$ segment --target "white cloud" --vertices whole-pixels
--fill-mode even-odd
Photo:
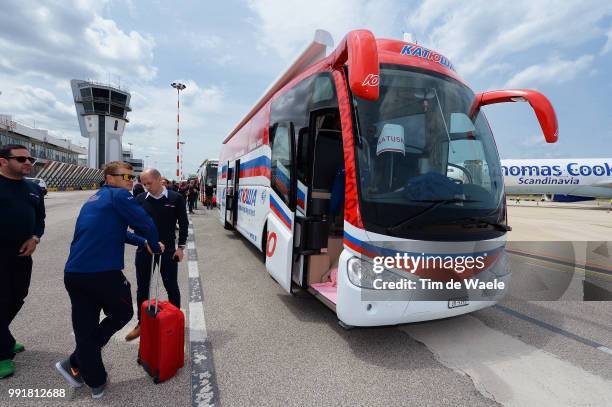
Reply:
[[[535,85],[547,83],[553,83],[560,84],[574,79],[578,73],[589,69],[592,65],[594,57],[591,55],[584,55],[574,61],[570,60],[561,60],[553,59],[543,64],[533,65],[528,67],[516,74],[506,83],[505,87],[523,87],[529,85]]]
[[[337,0],[332,2],[324,0],[314,0],[306,2],[292,2],[281,0],[250,0],[248,4],[251,10],[255,13],[256,17],[252,24],[256,33],[255,38],[256,43],[260,50],[264,52],[273,51],[282,57],[285,61],[289,60],[311,40],[316,29],[325,29],[332,34],[336,43],[340,41],[345,34],[352,29],[367,28],[371,29],[376,36],[389,37],[395,37],[402,34],[393,32],[393,21],[397,15],[397,4],[390,0],[381,0],[374,2],[363,0]]]
[[[115,62],[119,64],[128,64],[132,62],[140,63],[153,61],[153,50],[155,43],[152,37],[139,34],[138,32],[132,31],[128,34],[119,29],[113,20],[104,19],[96,14],[92,22],[84,29],[84,39],[90,49],[94,50],[94,55],[109,62]],[[148,65],[137,65],[136,71],[142,79],[152,79],[156,73],[156,69]],[[121,67],[120,70],[125,69]]]
[[[606,35],[607,36],[607,40],[602,49],[600,52],[600,55],[604,55],[611,51],[612,49],[612,28],[611,26]]]
[[[502,59],[512,57],[516,63],[520,63],[521,53],[541,47],[568,50],[595,38],[601,37],[602,31],[598,24],[608,16],[612,15],[612,3],[606,0],[566,0],[562,2],[551,0],[516,0],[512,2],[494,0],[483,3],[426,0],[406,21],[408,28],[415,27],[424,38],[421,42],[441,52],[451,59],[462,75],[477,74],[489,65],[499,63]]]
[[[0,97],[0,112],[14,115],[28,122],[35,120],[40,123],[50,123],[54,120],[63,120],[75,117],[75,108],[59,100],[56,95],[45,89],[29,85],[21,85],[13,87],[4,86],[6,82],[0,81],[3,91]]]
[[[46,78],[53,77],[67,79],[76,77],[97,79],[104,78],[109,74],[133,77],[140,80],[149,80],[155,77],[156,71],[152,64],[155,44],[151,36],[133,31],[127,33],[118,27],[113,20],[103,18],[100,13],[107,1],[97,1],[75,0],[42,4],[32,1],[5,0],[0,18],[0,54],[11,56],[9,66],[5,63],[0,64],[0,68],[11,74],[35,74]]]
[[[184,172],[192,172],[204,157],[217,157],[222,141],[229,132],[236,119],[248,107],[238,103],[229,103],[224,90],[217,85],[204,85],[192,80],[179,79],[178,81],[186,84],[186,89],[180,93],[181,140],[187,142],[184,146]],[[133,110],[128,116],[130,121],[124,133],[124,143],[133,142],[135,156],[142,158],[149,155],[147,166],[157,166],[164,175],[173,176],[176,166],[176,91],[169,86],[139,85],[131,89],[131,106]]]

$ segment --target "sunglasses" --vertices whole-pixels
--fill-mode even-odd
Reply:
[[[135,175],[129,174],[110,174],[113,176],[119,176],[123,178],[123,180],[128,181],[134,180],[136,177]]]
[[[27,159],[29,161],[31,162],[29,163],[33,163],[37,160],[33,157],[29,156],[30,157],[18,156],[10,156],[6,158],[9,159],[14,159],[18,162],[21,163],[25,163]]]

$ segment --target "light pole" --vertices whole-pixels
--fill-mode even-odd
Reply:
[[[132,147],[133,143],[129,142],[127,143],[130,147],[130,153],[132,153]]]
[[[186,142],[182,141],[178,143],[181,145],[180,154],[180,176],[183,177],[183,146],[185,143]],[[179,180],[181,179],[180,177]]]
[[[151,155],[145,155],[145,163],[144,165],[146,169],[146,166],[148,159],[150,156]]]
[[[176,176],[180,179],[180,156],[179,158],[180,152],[180,144],[179,146],[180,140],[180,91],[185,89],[186,85],[182,83],[178,82],[174,82],[170,85],[177,90],[177,165]]]

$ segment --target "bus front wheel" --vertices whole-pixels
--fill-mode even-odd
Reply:
[[[349,325],[340,320],[338,320],[338,325],[343,328],[343,329],[349,331],[347,330],[351,330],[356,327],[352,325]]]

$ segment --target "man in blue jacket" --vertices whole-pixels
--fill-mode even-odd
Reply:
[[[123,274],[125,243],[143,247],[153,253],[159,253],[163,251],[154,222],[129,192],[132,188],[133,181],[132,166],[123,162],[115,161],[107,164],[104,171],[105,185],[83,205],[76,223],[74,236],[65,268],[64,280],[72,305],[72,320],[76,343],[76,348],[70,357],[56,364],[56,368],[73,387],[81,387],[85,382],[92,390],[92,398],[100,398],[104,392],[107,376],[102,359],[101,351],[111,337],[131,320],[133,312],[130,284]],[[142,237],[126,231],[128,226],[140,232]],[[103,309],[106,316],[100,323],[100,313]]]

